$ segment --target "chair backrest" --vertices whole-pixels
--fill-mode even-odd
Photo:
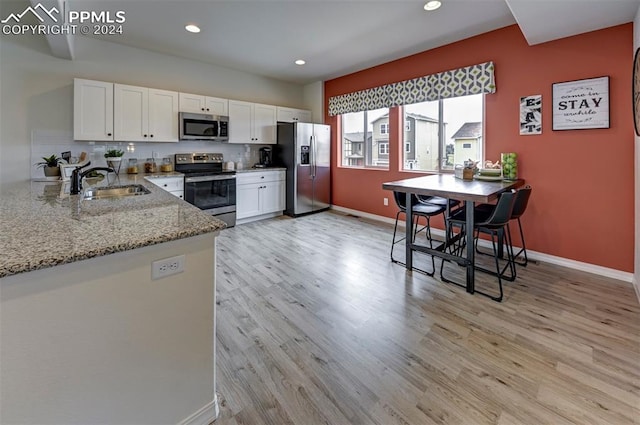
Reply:
[[[526,210],[531,193],[532,189],[531,186],[528,185],[523,188],[518,190],[516,194],[513,210],[511,216],[512,219],[516,219],[520,217]]]
[[[400,192],[394,191],[394,198],[397,205],[400,210],[404,211],[406,208],[406,194],[402,192]],[[415,194],[411,194],[411,198],[412,206],[414,206],[420,204],[420,202]]]
[[[497,227],[506,225],[511,218],[515,201],[516,192],[511,191],[502,193],[491,216],[483,223],[478,223],[479,225]]]

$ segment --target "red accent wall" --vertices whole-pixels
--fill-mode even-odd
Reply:
[[[325,82],[325,110],[331,96],[488,61],[494,61],[497,92],[485,97],[485,159],[498,160],[501,152],[517,152],[519,156],[519,176],[534,188],[528,209],[522,220],[528,248],[534,251],[633,273],[634,245],[634,142],[631,103],[631,73],[633,54],[633,29],[630,23],[534,46],[528,46],[517,25],[511,26]],[[390,171],[339,168],[338,118],[326,116],[325,120],[332,125],[332,201],[334,205],[393,218],[397,210],[391,193],[382,189],[382,182],[418,176],[422,174],[400,171],[400,133],[396,123],[400,110],[393,107],[391,114]],[[552,83],[596,77],[610,76],[610,129],[552,131]],[[543,134],[534,136],[519,136],[519,97],[542,93]],[[383,206],[383,197],[389,198],[389,206]]]

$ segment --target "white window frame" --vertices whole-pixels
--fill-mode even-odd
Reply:
[[[380,142],[378,146],[378,154],[381,155],[388,155],[389,153],[389,142]],[[385,152],[383,152],[383,147],[385,147]]]
[[[380,134],[389,134],[389,123],[381,123],[380,126]]]

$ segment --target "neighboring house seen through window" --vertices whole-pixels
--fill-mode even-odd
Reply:
[[[343,114],[340,116],[342,132],[341,163],[342,167],[372,167],[388,169],[389,155],[389,108],[384,108],[375,110]]]
[[[455,164],[461,164],[466,160],[482,161],[482,148],[484,95],[480,94],[446,99],[409,105],[404,106],[404,154],[403,169],[408,170],[437,171],[453,170]]]

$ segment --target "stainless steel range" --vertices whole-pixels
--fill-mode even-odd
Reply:
[[[175,171],[185,174],[185,181],[184,186],[185,200],[226,223],[228,227],[235,226],[236,218],[236,178],[235,171],[223,171],[223,155],[219,153],[194,153],[184,154],[175,154]]]

